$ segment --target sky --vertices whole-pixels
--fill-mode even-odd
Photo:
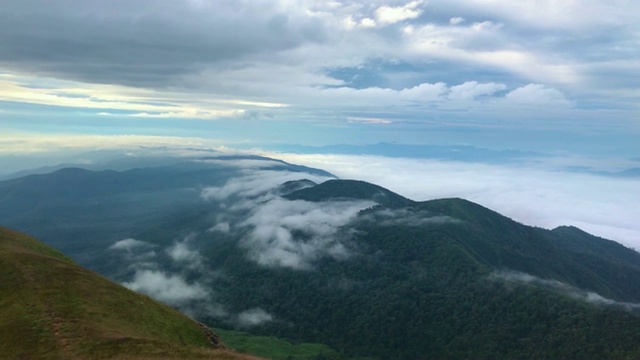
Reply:
[[[22,139],[30,135],[124,135],[196,137],[216,140],[231,145],[290,143],[309,145],[392,142],[408,143],[465,144],[483,147],[541,149],[622,156],[640,156],[635,140],[640,134],[639,100],[640,66],[640,25],[636,18],[640,5],[635,1],[525,0],[519,2],[492,0],[429,1],[195,0],[78,1],[4,0],[0,15],[0,128],[7,137]]]
[[[111,0],[4,0],[0,9],[0,157],[29,155],[34,157],[63,150],[163,146],[251,150],[315,165],[342,175],[380,183],[404,194],[427,198],[455,194],[493,205],[519,220],[545,227],[566,220],[627,243],[639,242],[640,226],[633,225],[640,194],[637,178],[604,177],[594,173],[640,168],[640,21],[640,2],[625,0],[597,1],[576,0],[340,1],[300,0]],[[420,156],[390,154],[380,146],[375,154],[331,156],[322,147],[340,144],[360,146],[378,144],[464,146],[498,152],[507,150],[536,155],[534,160],[487,165],[485,160],[420,160]],[[434,174],[450,185],[443,192],[423,181],[425,174]],[[567,169],[586,169],[592,172],[578,174]],[[23,167],[36,163],[19,158]],[[296,155],[301,146],[305,146],[305,156]],[[450,181],[452,175],[470,181]],[[530,200],[535,209],[524,210]]]

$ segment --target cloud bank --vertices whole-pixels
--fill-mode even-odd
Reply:
[[[570,171],[566,169],[572,163],[607,169],[613,163],[560,157],[554,157],[502,164],[482,164],[470,162],[441,161],[430,159],[410,159],[373,156],[271,154],[289,161],[326,169],[341,178],[364,180],[380,185],[411,199],[420,201],[439,198],[460,197],[479,203],[525,224],[548,228],[554,228],[561,225],[574,225],[593,234],[614,240],[640,250],[640,228],[636,216],[640,211],[640,181],[636,178],[628,178],[605,176]]]

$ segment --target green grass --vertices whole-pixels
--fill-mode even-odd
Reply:
[[[299,360],[315,359],[320,355],[330,358],[336,356],[336,351],[325,345],[314,343],[308,343],[294,344],[274,337],[256,336],[244,332],[220,329],[215,329],[215,331],[221,338],[225,345],[237,351],[276,360],[294,359]]]
[[[213,349],[201,326],[186,316],[145,296],[133,292],[77,265],[62,254],[29,237],[0,227],[0,347],[4,358],[65,359],[86,358],[99,359],[119,358],[142,359],[164,358],[185,359],[248,359],[249,357],[222,349]]]

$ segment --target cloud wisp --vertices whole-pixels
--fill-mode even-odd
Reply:
[[[121,250],[125,251],[130,252],[134,249],[145,248],[150,248],[154,245],[144,241],[138,240],[132,238],[128,238],[115,242],[111,247],[110,245],[109,249],[114,250]]]
[[[156,250],[157,246],[151,243],[131,238],[127,238],[116,242],[107,249],[119,254],[126,262],[129,267],[135,269],[154,269],[156,266],[155,261],[158,254]]]
[[[550,279],[542,279],[525,273],[514,271],[495,271],[488,276],[489,280],[510,282],[524,284],[529,284],[539,286],[560,292],[575,299],[595,305],[602,306],[614,306],[621,307],[627,310],[640,310],[640,303],[634,303],[622,302],[606,298],[594,292],[583,290],[559,281]]]
[[[208,290],[202,285],[198,283],[188,283],[182,276],[174,274],[169,274],[160,270],[138,270],[131,281],[121,283],[126,287],[132,290],[146,294],[166,304],[178,307],[184,306],[193,301],[202,300],[207,299],[210,295]]]
[[[274,317],[261,308],[254,308],[241,312],[237,317],[237,323],[241,328],[245,328],[257,326],[274,320]]]
[[[235,178],[220,187],[206,187],[201,193],[201,197],[205,200],[223,201],[231,197],[244,198],[253,198],[266,195],[278,186],[286,182],[304,179],[308,179],[317,182],[322,182],[331,178],[305,173],[301,173],[284,171],[247,169],[241,177]],[[277,165],[282,165],[281,163],[260,161],[258,165],[262,166]],[[240,161],[239,166],[255,167],[255,162],[251,161],[248,163]]]
[[[359,216],[358,220],[361,221],[375,224],[377,226],[403,226],[418,227],[431,226],[443,224],[461,223],[461,220],[456,219],[449,216],[437,215],[424,211],[405,209],[375,209],[371,212]]]

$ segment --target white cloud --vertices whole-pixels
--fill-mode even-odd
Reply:
[[[379,7],[376,11],[376,20],[380,23],[384,25],[388,24],[392,24],[406,20],[414,19],[421,15],[422,10],[418,8],[424,1],[412,1],[402,6],[395,7],[386,5]]]
[[[567,100],[563,93],[556,89],[547,87],[540,84],[529,84],[511,91],[504,97],[509,101],[524,104],[545,105],[549,106],[558,105],[562,105],[566,106],[571,104],[571,102]]]
[[[250,327],[259,325],[263,323],[273,321],[273,316],[268,313],[260,308],[256,308],[248,310],[241,312],[238,316],[238,324],[242,327]]]
[[[232,196],[237,196],[245,198],[250,197],[255,197],[266,194],[277,186],[289,181],[305,179],[311,180],[317,183],[327,180],[329,178],[306,173],[282,171],[258,170],[247,170],[243,176],[231,180],[221,187],[208,187],[202,190],[201,197],[205,200],[210,200],[223,201]],[[278,165],[283,165],[279,162]]]
[[[605,2],[597,2],[585,0],[559,1],[541,0],[524,0],[515,2],[502,0],[462,0],[459,6],[470,11],[475,11],[515,23],[519,23],[529,27],[536,28],[565,30],[584,30],[604,26],[620,25],[632,21],[633,15],[626,12],[636,9],[637,5],[624,0],[617,0]]]
[[[452,25],[457,25],[462,23],[466,20],[464,18],[460,17],[452,17],[451,19],[450,17],[449,24]]]
[[[189,247],[188,243],[195,235],[186,237],[182,242],[176,242],[171,246],[166,249],[166,253],[169,255],[172,260],[176,262],[185,264],[187,267],[196,268],[201,266],[203,261],[201,256],[198,252],[194,250]]]
[[[107,249],[116,251],[128,262],[132,264],[131,266],[133,269],[154,268],[156,267],[155,261],[157,254],[154,248],[157,246],[151,243],[131,238],[127,238],[116,242]]]
[[[172,275],[161,271],[151,270],[137,270],[132,281],[123,283],[124,286],[134,291],[146,294],[164,303],[174,306],[183,306],[194,300],[202,300],[208,298],[209,294],[205,287],[197,283],[188,283],[185,279],[178,275]]]
[[[577,288],[566,283],[551,279],[544,279],[520,272],[514,271],[495,271],[489,275],[489,280],[499,280],[518,283],[535,285],[544,287],[561,292],[581,301],[596,305],[619,306],[629,310],[640,309],[640,303],[619,302],[612,299],[606,298],[594,292]]]
[[[483,96],[491,96],[498,92],[506,89],[506,85],[502,84],[492,83],[479,83],[475,81],[471,81],[458,85],[452,86],[448,95],[448,98],[454,100],[473,100],[478,97]]]
[[[147,242],[130,238],[129,238],[118,241],[109,247],[109,249],[116,250],[131,251],[132,249],[147,248],[154,246]]]
[[[324,101],[330,101],[335,104],[343,104],[348,107],[369,104],[374,107],[414,103],[424,103],[444,100],[443,96],[449,90],[445,83],[439,82],[437,83],[424,83],[400,90],[396,90],[388,88],[372,87],[357,89],[348,87],[330,88],[322,90],[319,94]]]
[[[306,179],[320,183],[330,178],[304,173],[294,173],[285,171],[255,170],[245,169],[242,175],[231,180],[221,187],[210,187],[203,190],[202,198],[207,201],[224,201],[233,196],[238,197],[231,207],[221,207],[227,214],[220,218],[235,218],[237,222],[233,224],[234,229],[246,227],[250,230],[240,244],[247,250],[250,259],[264,266],[285,267],[296,269],[311,269],[313,261],[321,257],[327,256],[339,259],[348,255],[347,250],[337,237],[340,227],[350,221],[358,211],[374,204],[373,202],[330,202],[314,203],[303,201],[289,201],[278,196],[274,190],[284,182]],[[231,230],[231,224],[227,221],[220,221],[207,231],[227,233]]]
[[[465,26],[445,27],[428,24],[417,27],[405,40],[405,46],[402,50],[408,57],[428,57],[447,63],[453,67],[465,64],[491,71],[509,72],[513,78],[524,80],[548,83],[552,84],[573,85],[579,84],[583,77],[579,70],[578,64],[555,56],[547,56],[542,52],[536,52],[534,48],[523,46],[511,46],[500,34],[501,25],[488,22],[483,22]]]
[[[310,269],[314,260],[326,256],[340,259],[348,256],[348,251],[341,241],[339,232],[341,227],[352,221],[360,210],[373,206],[375,202],[367,201],[324,202],[316,203],[299,200],[291,201],[279,197],[262,204],[255,204],[249,216],[240,224],[251,229],[247,236],[242,240],[242,244],[248,251],[249,257],[260,265],[272,267],[285,267],[295,269]]]
[[[29,83],[31,79],[22,76],[4,80],[0,79],[0,100],[6,101],[73,108],[92,109],[101,115],[113,115],[117,111],[122,116],[157,118],[215,119],[241,116],[248,109],[256,107],[284,107],[284,104],[263,103],[247,101],[206,100],[189,98],[179,93],[159,92],[147,89],[139,89],[115,85],[92,85],[71,81],[63,81],[55,79],[38,79],[39,88],[32,88]]]
[[[221,222],[212,227],[207,230],[209,232],[219,232],[224,234],[228,234],[229,233],[231,228],[229,222]]]
[[[376,26],[377,25],[375,21],[376,20],[374,20],[370,18],[365,18],[360,21],[360,25],[365,28],[372,28]]]
[[[393,123],[393,121],[386,119],[379,118],[363,117],[347,117],[347,120],[350,122],[362,123],[367,124],[389,124]]]
[[[128,263],[128,268],[134,271],[133,277],[121,284],[131,290],[145,294],[168,305],[178,308],[183,312],[193,317],[202,316],[221,318],[226,318],[228,314],[222,305],[215,300],[213,289],[215,280],[220,274],[209,269],[201,254],[191,246],[198,234],[194,233],[164,249],[167,258],[159,256],[153,251],[140,254],[139,248],[158,247],[147,243],[142,245],[131,242],[118,242],[122,244],[134,244],[133,251],[138,251],[138,253],[128,253],[124,260]],[[196,276],[198,280],[189,280]]]

